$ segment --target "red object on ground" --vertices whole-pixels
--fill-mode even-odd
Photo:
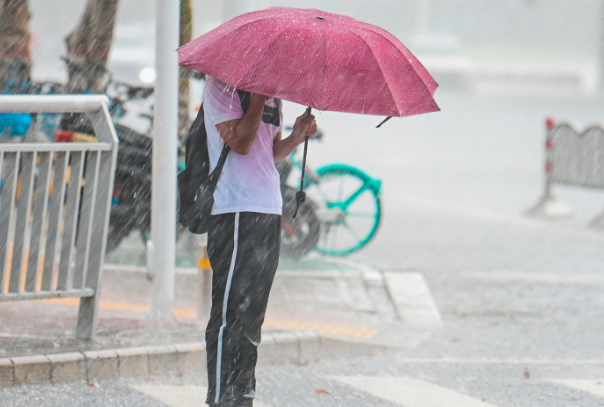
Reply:
[[[383,29],[348,17],[316,10],[277,7],[238,16],[178,49],[180,64],[214,77],[238,89],[284,99],[322,110],[389,116],[407,116],[441,110],[432,97],[438,85],[423,66],[399,40]]]

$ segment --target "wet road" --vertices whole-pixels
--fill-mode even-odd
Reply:
[[[432,401],[444,406],[599,406],[603,403],[604,353],[600,344],[603,333],[604,277],[602,273],[604,233],[587,227],[588,221],[600,213],[604,201],[602,192],[556,187],[557,196],[576,211],[576,218],[555,222],[523,217],[523,211],[535,204],[542,191],[544,119],[547,115],[590,123],[600,119],[604,100],[596,98],[529,98],[442,93],[438,99],[444,112],[421,117],[393,120],[379,131],[372,128],[380,119],[328,113],[318,113],[318,120],[327,135],[322,144],[311,144],[309,163],[316,166],[336,161],[351,163],[383,180],[384,221],[376,239],[365,249],[349,258],[386,270],[419,271],[426,277],[443,319],[442,328],[423,335],[412,345],[401,344],[394,350],[376,352],[375,356],[351,356],[338,360],[312,361],[304,365],[265,366],[258,369],[258,406],[429,406]],[[193,405],[203,399],[204,376],[106,382],[95,388],[84,384],[21,387],[3,390],[1,405],[20,406],[36,404],[51,406]],[[288,106],[287,113],[292,120],[303,108]]]
[[[424,274],[443,318],[443,327],[408,346],[376,355],[325,361],[311,361],[306,365],[263,366],[258,371],[259,407],[295,406],[428,406],[432,396],[440,405],[489,406],[602,406],[604,399],[603,303],[604,299],[604,233],[585,226],[604,208],[604,195],[601,191],[556,187],[556,195],[577,212],[573,219],[552,222],[524,217],[523,212],[536,203],[543,190],[544,121],[548,115],[558,119],[572,118],[583,124],[603,120],[604,97],[500,95],[479,95],[440,90],[435,93],[443,112],[424,116],[391,120],[379,130],[374,128],[383,118],[317,112],[317,122],[326,131],[324,142],[310,144],[309,163],[315,167],[335,162],[351,163],[383,181],[384,219],[377,237],[364,249],[348,258],[385,270],[414,271]],[[0,406],[161,406],[202,405],[204,380],[203,376],[105,382],[96,388],[84,383],[52,386],[26,386],[0,390]],[[60,47],[71,26],[55,20],[44,23],[54,35],[35,38],[32,51],[42,62],[33,71],[38,78],[65,73],[58,53],[44,50],[51,46]],[[38,9],[38,22],[57,5],[37,0],[32,8]],[[291,124],[305,107],[286,104],[286,118]],[[81,10],[75,7],[62,14],[66,21],[75,21]]]

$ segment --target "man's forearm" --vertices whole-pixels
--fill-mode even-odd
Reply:
[[[250,102],[248,109],[235,128],[235,137],[246,152],[247,153],[251,147],[259,131],[265,104],[267,97],[260,95],[253,95]]]
[[[244,155],[248,153],[259,131],[264,107],[266,101],[266,97],[261,95],[253,95],[250,102],[248,109],[242,118],[221,123],[216,126],[225,142],[230,146],[232,150],[239,154]]]
[[[275,163],[276,163],[288,157],[297,147],[300,143],[300,140],[295,138],[290,135],[290,136],[284,139],[275,142],[273,146],[273,151]]]

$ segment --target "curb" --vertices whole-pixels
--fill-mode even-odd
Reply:
[[[200,373],[205,374],[206,368],[205,342],[196,342],[183,344],[126,348],[56,354],[0,358],[0,389],[20,385],[43,384],[56,384],[74,382],[84,382],[92,384],[105,380],[117,379],[123,377],[144,377],[167,375],[182,375]],[[264,333],[259,349],[258,365],[265,365],[283,363],[306,363],[306,361],[329,357],[340,357],[348,353],[345,349],[349,346],[354,347],[356,355],[364,354],[363,347],[370,354],[370,348],[332,338],[320,336],[312,332],[291,332]]]

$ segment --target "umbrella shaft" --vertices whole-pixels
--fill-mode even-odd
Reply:
[[[302,167],[301,183],[300,192],[304,191],[304,186],[305,170],[306,162],[307,150],[309,138],[307,135],[305,138],[304,145],[304,149]]]
[[[304,188],[304,182],[305,170],[307,151],[308,144],[309,138],[310,137],[306,136],[305,139],[302,168],[301,183],[300,192],[303,192]],[[306,115],[307,117],[311,115],[312,110],[311,106],[306,109]]]

